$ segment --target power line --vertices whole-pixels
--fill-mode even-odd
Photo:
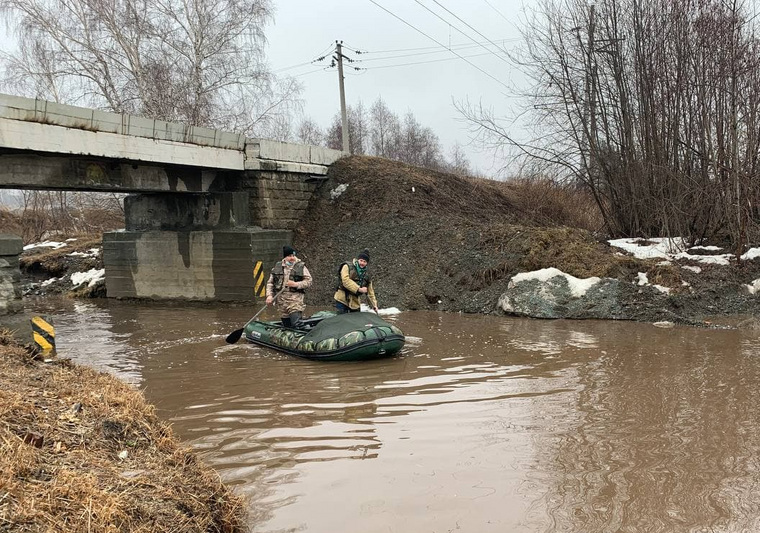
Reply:
[[[484,0],[485,3],[490,7],[506,21],[510,23],[512,23],[512,21],[511,21],[506,17],[497,9],[487,0]]]
[[[421,30],[420,30],[405,20],[379,4],[374,0],[368,0],[372,3],[403,23],[420,33],[440,46],[448,49],[452,53],[469,64],[476,69],[489,77],[506,88],[509,89],[507,85],[489,73],[463,57],[449,47],[447,47],[431,36]]]
[[[499,48],[496,44],[483,34],[475,28],[462,19],[450,10],[444,6],[437,0],[432,0],[434,2],[464,24],[469,28],[485,39],[491,44],[496,47]]]
[[[291,76],[295,78],[323,71],[327,71],[331,69],[331,67],[327,66],[329,67],[324,67],[306,72],[298,74]]]
[[[274,70],[273,73],[278,73],[297,68],[310,65],[321,61],[325,59],[327,55],[332,49],[332,45],[321,52],[320,52],[319,56],[314,59],[310,61],[278,69]]]
[[[315,62],[313,61],[308,61],[310,62],[306,62],[291,66],[279,69],[274,70],[273,73],[278,73],[282,72],[296,68],[313,64]]]
[[[324,56],[328,53],[332,51],[334,47],[334,45],[335,44],[331,43],[329,45],[318,54],[318,56]]]
[[[473,47],[474,45],[470,43],[460,43],[458,44],[454,44],[449,47],[447,46],[432,46],[396,49],[378,50],[352,50],[356,53],[361,54],[375,54],[390,53],[425,50],[442,49],[448,50],[449,48],[458,49],[462,48]],[[504,39],[499,39],[495,42],[502,42],[500,43],[520,41],[520,38],[506,38]],[[478,45],[486,43],[482,43],[475,43]]]
[[[460,33],[474,42],[477,42],[470,36],[458,28],[447,21],[442,17],[438,14],[425,5],[419,0],[415,0],[415,2],[448,25],[453,28],[460,32]],[[503,57],[499,55],[494,53],[489,50],[494,55],[504,62],[509,63]],[[488,50],[484,45],[480,45],[485,49]],[[438,2],[435,3],[440,6]]]
[[[448,50],[440,48],[435,50],[423,52],[418,52],[407,54],[403,54],[380,57],[373,57],[366,59],[358,59],[354,62],[368,62],[381,61],[402,58],[412,57],[424,55],[439,54],[448,52]],[[475,45],[469,45],[465,47],[457,48],[461,51],[467,49],[475,48]]]
[[[470,58],[475,57],[480,57],[490,55],[489,53],[481,53],[473,55],[465,56],[460,58],[456,57],[452,57],[432,60],[416,62],[405,63],[390,65],[385,65],[366,67],[354,67],[360,70],[372,70],[388,68],[392,68],[404,66],[426,64],[446,61],[450,61],[458,59]]]

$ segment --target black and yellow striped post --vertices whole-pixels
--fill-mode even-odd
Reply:
[[[31,319],[33,342],[38,351],[45,353],[55,353],[55,332],[51,322],[41,316],[36,316]]]
[[[266,283],[265,274],[262,261],[256,261],[253,271],[254,285],[254,297],[264,298],[266,295]]]

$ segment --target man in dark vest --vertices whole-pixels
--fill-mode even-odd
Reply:
[[[370,307],[378,313],[378,305],[373,286],[372,277],[369,268],[369,251],[365,249],[350,262],[344,263],[340,266],[338,273],[338,286],[334,296],[335,304],[338,313],[356,312],[361,310],[360,297],[366,294]]]
[[[282,324],[286,327],[296,327],[305,309],[304,296],[305,290],[312,285],[312,277],[304,263],[296,257],[296,251],[290,246],[283,246],[283,259],[272,268],[266,287],[266,305],[272,304],[276,295],[278,308],[281,313]]]

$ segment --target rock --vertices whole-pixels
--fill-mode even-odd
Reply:
[[[657,321],[659,322],[654,322],[652,325],[656,327],[668,329],[674,327],[675,325],[673,322],[669,321]]]
[[[610,278],[593,278],[581,279],[570,276],[556,269],[545,269],[537,272],[514,276],[510,281],[507,291],[499,297],[498,306],[507,314],[536,318],[611,319],[631,319],[642,300],[655,300],[664,297],[660,292],[650,287],[642,287]]]

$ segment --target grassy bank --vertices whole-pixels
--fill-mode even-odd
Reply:
[[[63,360],[41,361],[25,347],[15,343],[7,332],[0,332],[0,488],[0,531],[133,532],[245,532],[243,501],[222,484],[214,471],[201,463],[189,450],[182,448],[169,427],[158,419],[152,406],[146,403],[140,392],[113,377]]]

